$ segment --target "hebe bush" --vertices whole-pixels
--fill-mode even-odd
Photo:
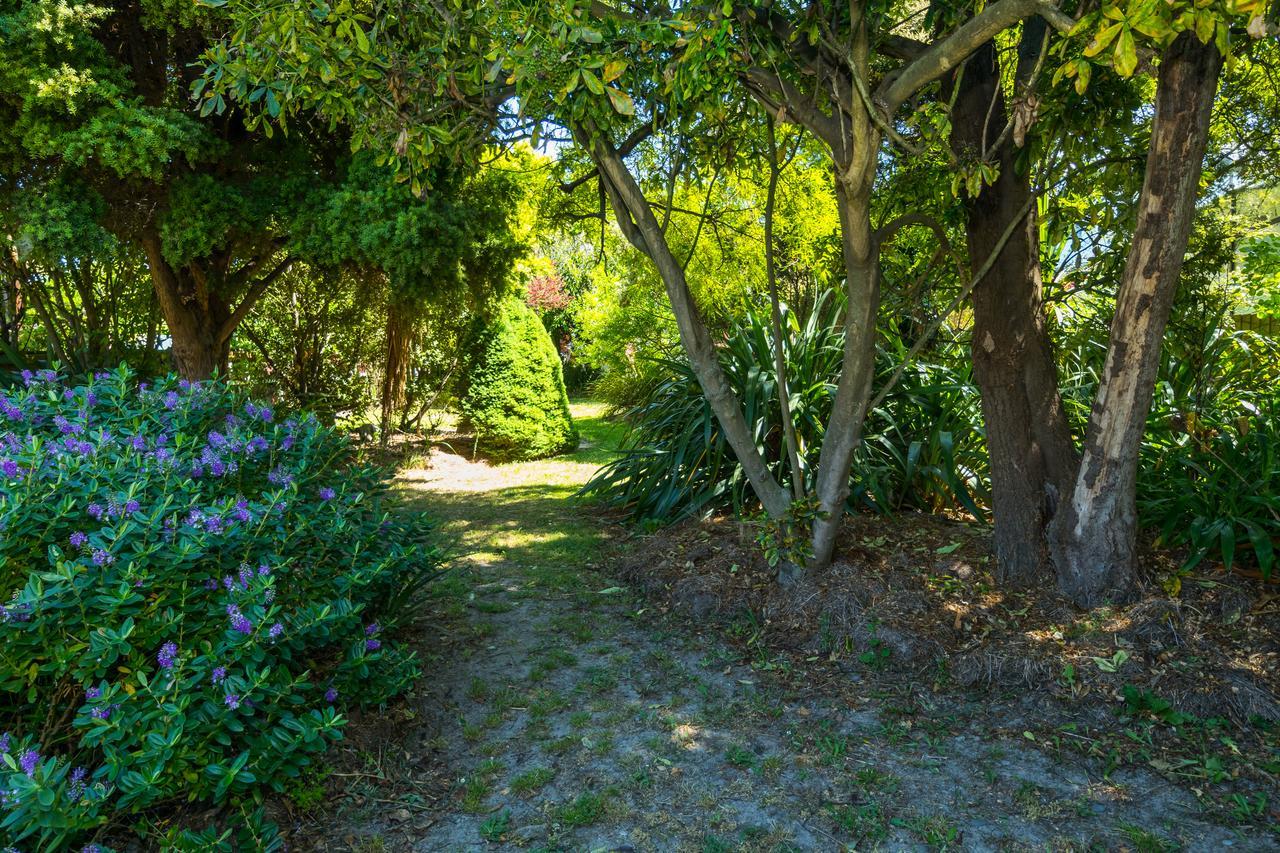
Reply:
[[[561,359],[542,322],[521,300],[512,298],[502,304],[493,320],[481,333],[476,345],[478,356],[468,379],[468,386],[460,407],[464,420],[475,432],[478,449],[496,460],[526,460],[546,457],[575,449],[580,441],[570,415]]]
[[[192,801],[250,805],[270,789],[281,790],[341,734],[343,702],[377,703],[403,689],[416,674],[416,660],[382,638],[393,607],[438,564],[426,531],[383,511],[387,480],[376,470],[352,466],[345,440],[312,418],[280,419],[220,384],[164,381],[148,388],[123,370],[68,388],[52,372],[30,375],[0,398],[0,581],[14,593],[0,611],[0,838],[44,850],[107,837],[130,813]]]

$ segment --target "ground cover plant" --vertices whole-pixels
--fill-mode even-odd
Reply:
[[[399,608],[439,566],[425,520],[390,518],[383,474],[354,464],[345,438],[306,415],[284,417],[217,382],[140,381],[125,368],[69,384],[52,371],[25,374],[3,392],[0,578],[7,592],[0,625],[0,785],[6,802],[0,828],[12,843],[35,849],[61,849],[84,842],[102,849],[132,826],[157,841],[179,842],[184,828],[160,816],[190,805],[231,809],[199,838],[261,850],[279,845],[270,826],[255,816],[264,793],[289,786],[342,732],[347,706],[378,703],[405,689],[418,673],[417,662],[385,636],[406,613]]]

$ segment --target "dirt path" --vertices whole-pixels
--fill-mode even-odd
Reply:
[[[426,641],[426,678],[399,721],[363,749],[379,782],[337,810],[343,828],[332,830],[353,849],[436,851],[492,849],[579,850],[1165,850],[1277,849],[1273,837],[1236,831],[1210,821],[1192,796],[1147,773],[1118,772],[1104,783],[1099,767],[1062,763],[1023,741],[986,740],[983,719],[948,708],[931,708],[930,724],[910,723],[889,702],[872,697],[852,708],[808,697],[794,679],[656,612],[609,580],[607,533],[588,508],[575,507],[568,497],[607,455],[602,446],[616,438],[595,409],[579,405],[576,412],[593,446],[562,460],[494,468],[447,454],[437,455],[431,468],[406,471],[404,480],[466,553],[465,568],[440,590],[439,634]]]

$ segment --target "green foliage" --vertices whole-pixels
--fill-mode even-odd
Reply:
[[[14,593],[0,612],[0,729],[5,730],[0,781],[9,805],[0,823],[11,840],[57,850],[95,830],[174,799],[221,804],[258,802],[267,790],[282,792],[296,786],[316,755],[341,735],[344,703],[376,704],[404,689],[418,672],[415,658],[383,639],[382,629],[409,615],[395,605],[434,573],[439,560],[423,523],[386,514],[386,481],[378,470],[350,466],[345,442],[309,417],[284,420],[215,383],[138,385],[124,368],[78,387],[64,386],[52,372],[29,376],[3,396],[0,579]]]
[[[956,371],[930,363],[914,364],[867,423],[865,440],[855,462],[852,502],[885,511],[914,506],[925,508],[963,507],[980,514],[973,493],[982,487],[982,460],[978,440],[976,392]],[[583,496],[626,510],[635,520],[665,523],[710,508],[730,505],[741,511],[751,502],[748,484],[701,392],[692,368],[684,360],[658,362],[668,374],[642,403],[628,412],[631,428],[621,457],[603,468],[582,490]],[[784,344],[791,408],[800,449],[802,476],[808,487],[831,406],[832,377],[838,375],[844,339],[838,320],[842,306],[840,298],[827,294],[801,324],[790,311],[783,314],[790,331]],[[753,311],[729,335],[721,350],[721,364],[743,407],[759,448],[775,473],[784,483],[794,476],[785,455],[778,407],[772,342],[765,314]],[[879,350],[879,374],[889,374],[905,346],[891,340]]]
[[[570,417],[560,358],[542,322],[520,299],[512,298],[502,304],[493,320],[479,333],[475,346],[475,361],[467,380],[467,389],[461,400],[460,410],[467,424],[475,431],[477,449],[497,459],[514,460],[536,459],[576,449],[579,437]]]

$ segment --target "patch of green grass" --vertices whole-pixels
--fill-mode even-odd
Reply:
[[[490,694],[490,687],[484,680],[477,677],[473,677],[470,682],[466,693],[467,697],[474,702],[481,703],[486,701]]]
[[[886,793],[891,794],[897,791],[901,783],[901,779],[893,773],[872,767],[865,767],[858,770],[854,775],[855,784],[861,789],[869,794],[878,793]]]
[[[488,758],[480,763],[475,770],[477,774],[485,776],[491,776],[502,772],[506,769],[502,761],[496,758]]]
[[[1179,844],[1160,835],[1133,824],[1121,823],[1118,828],[1133,846],[1136,853],[1171,853],[1180,849]]]
[[[860,806],[844,805],[833,806],[828,809],[828,815],[840,830],[859,841],[879,842],[888,837],[888,819],[879,803],[874,800]]]
[[[580,729],[590,724],[593,715],[587,711],[579,711],[571,714],[569,718],[569,724],[572,729]]]
[[[479,599],[470,604],[474,609],[482,613],[493,614],[501,614],[511,612],[517,606],[507,601]]]
[[[584,792],[571,801],[562,804],[556,807],[553,813],[554,818],[561,824],[567,827],[582,827],[591,825],[598,821],[604,813],[606,805],[606,798],[604,794],[593,792]]]
[[[955,849],[959,839],[959,831],[956,825],[940,814],[931,816],[918,816],[906,819],[893,821],[896,825],[900,825],[916,834],[931,850],[946,851]]]
[[[515,776],[511,781],[509,787],[512,793],[521,796],[526,796],[536,792],[551,782],[555,776],[555,772],[549,768],[543,767],[537,767]]]
[[[462,810],[469,813],[478,813],[484,811],[485,803],[491,791],[490,781],[486,778],[477,775],[470,778],[466,783],[463,789]]]

